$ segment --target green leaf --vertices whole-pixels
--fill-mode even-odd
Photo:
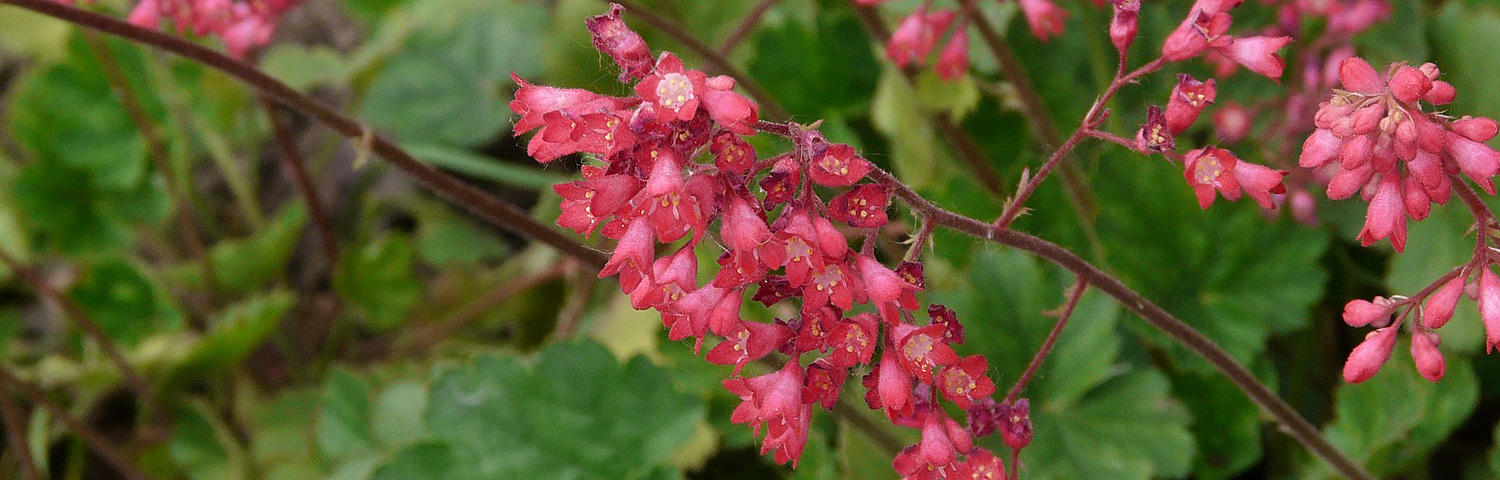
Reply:
[[[324,384],[322,399],[317,416],[318,426],[316,439],[319,450],[326,458],[345,458],[374,450],[374,442],[370,431],[371,407],[369,387],[365,382],[346,371],[340,369],[332,372]]]
[[[398,452],[389,460],[379,467],[371,477],[371,480],[408,480],[462,478],[452,475],[457,466],[453,450],[447,443],[429,442],[410,446]]]
[[[246,478],[247,469],[244,460],[238,453],[238,447],[233,444],[233,435],[208,406],[197,400],[187,404],[177,406],[173,411],[172,434],[170,441],[170,455],[173,461],[183,469],[188,478],[195,480],[236,480]]]
[[[508,86],[512,86],[511,73],[527,76],[535,75],[541,68],[541,40],[547,20],[545,7],[532,2],[490,1],[476,7],[450,9],[468,13],[452,27],[418,32],[405,48],[385,65],[373,82],[362,106],[363,116],[376,125],[394,131],[397,137],[408,140],[435,141],[452,145],[469,146],[483,142],[502,132],[510,121]]]
[[[251,297],[227,308],[211,323],[208,331],[202,339],[193,346],[178,369],[178,376],[189,376],[207,371],[216,371],[236,364],[242,360],[274,330],[294,304],[294,297],[289,291],[278,290],[270,293]]]
[[[307,46],[289,43],[272,44],[260,60],[260,67],[266,73],[297,90],[308,90],[316,86],[342,86],[347,80],[349,69],[346,61],[338,52],[327,46]]]
[[[1022,462],[1028,467],[1027,479],[1082,478],[1145,479],[1186,475],[1192,465],[1195,448],[1188,430],[1189,417],[1182,405],[1170,397],[1168,379],[1149,364],[1122,365],[1119,356],[1121,346],[1116,327],[1121,311],[1105,296],[1093,290],[1084,295],[1050,355],[1024,393],[1032,401],[1032,415],[1037,434],[1030,447],[1022,451]],[[1062,290],[1068,276],[1044,270],[1037,261],[1017,251],[985,249],[978,253],[967,279],[951,293],[939,295],[939,300],[954,309],[966,326],[968,342],[959,348],[961,354],[982,353],[991,361],[991,372],[1017,373],[1023,371],[1056,322],[1042,313],[1063,304]],[[998,389],[1004,391],[1013,378],[994,376]]]
[[[30,230],[63,252],[72,255],[97,253],[125,246],[130,240],[129,227],[107,213],[102,195],[92,187],[87,173],[50,160],[42,160],[21,169],[12,187],[12,193],[19,211]]]
[[[891,145],[890,153],[895,172],[905,182],[912,187],[921,190],[946,177],[944,153],[940,153],[936,131],[912,87],[898,71],[887,67],[882,75],[873,100],[870,115],[874,126],[889,138]]]
[[[130,263],[119,260],[113,260],[92,266],[79,284],[68,292],[113,339],[127,346],[136,345],[149,334],[176,328],[181,325],[182,314],[171,307],[157,290],[155,286]]]
[[[551,479],[630,479],[645,476],[693,433],[694,427],[703,417],[703,406],[697,398],[677,392],[666,372],[640,356],[621,366],[602,345],[591,343],[555,343],[544,350],[530,369],[513,358],[481,357],[471,364],[441,374],[432,387],[426,417],[429,431],[448,448],[423,446],[408,448],[380,470],[379,478],[407,478],[391,472],[414,472],[414,465],[432,465],[448,474],[436,478],[429,469],[421,478],[472,479],[502,478]]]
[[[816,29],[810,29],[802,22],[789,19],[778,26],[764,29],[754,37],[755,57],[749,64],[749,72],[793,115],[821,116],[831,112],[852,112],[864,108],[880,71],[880,66],[871,52],[868,37],[855,18],[848,14],[831,12],[816,17]]]
[[[371,437],[379,444],[385,447],[399,447],[417,442],[428,437],[423,417],[426,407],[428,396],[426,385],[413,382],[398,382],[389,385],[376,396],[371,407]]]
[[[38,60],[45,64],[63,59],[67,53],[67,43],[71,30],[68,23],[32,12],[17,8],[0,10],[0,30],[7,33],[0,36],[0,51],[22,55]]]
[[[1425,467],[1422,461],[1468,418],[1478,403],[1477,378],[1468,360],[1450,357],[1446,374],[1440,382],[1432,383],[1422,378],[1415,370],[1404,340],[1376,376],[1362,384],[1340,384],[1335,409],[1336,419],[1323,431],[1328,440],[1377,477],[1393,478],[1402,473]],[[1313,459],[1314,464],[1304,471],[1303,479],[1328,479],[1339,478],[1326,463]]]
[[[1491,73],[1494,65],[1500,62],[1500,49],[1495,48],[1494,40],[1500,37],[1500,11],[1491,4],[1487,7],[1448,2],[1437,15],[1428,17],[1431,24],[1428,32],[1438,64],[1444,72],[1444,79],[1454,85],[1457,91],[1454,107],[1458,112],[1495,117],[1500,116],[1500,85],[1495,82]]]
[[[1104,162],[1101,177],[1111,181],[1097,183],[1100,210],[1098,231],[1119,278],[1211,339],[1245,365],[1265,350],[1265,342],[1272,334],[1293,332],[1306,326],[1308,309],[1320,298],[1328,275],[1318,264],[1327,246],[1326,236],[1286,221],[1268,221],[1247,198],[1235,203],[1219,200],[1207,210],[1200,209],[1179,171],[1159,165],[1130,162]],[[1191,372],[1205,373],[1213,371],[1206,361],[1143,322],[1131,322],[1153,347],[1165,349],[1177,365]]]
[[[80,36],[71,41],[69,60],[47,70],[26,82],[16,98],[13,125],[17,138],[39,156],[87,172],[92,185],[108,190],[128,190],[139,184],[146,173],[145,146],[141,136],[117,99],[98,60],[86,46]],[[139,75],[141,52],[133,47],[115,47],[111,42],[108,47],[126,71]]]
[[[256,290],[281,277],[300,237],[308,222],[306,207],[299,203],[292,203],[283,208],[274,219],[252,237],[220,241],[209,251],[220,293],[227,294],[242,294]],[[167,278],[180,285],[199,287],[206,286],[200,264],[196,261],[189,261],[172,267],[166,272]]]
[[[359,250],[347,250],[341,268],[335,273],[334,288],[344,298],[365,318],[371,327],[382,329],[393,328],[403,323],[411,309],[416,306],[422,295],[422,285],[413,272],[415,248],[406,236],[392,233],[369,243]]]
[[[981,97],[977,84],[971,76],[966,75],[955,81],[944,80],[929,69],[918,75],[915,90],[917,96],[927,110],[946,113],[956,122],[961,121],[978,107]]]
[[[1232,382],[1221,376],[1188,373],[1172,377],[1174,394],[1183,401],[1193,414],[1192,430],[1199,453],[1193,468],[1194,477],[1204,479],[1229,479],[1255,464],[1262,454],[1260,410]]]

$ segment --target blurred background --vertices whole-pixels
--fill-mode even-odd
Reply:
[[[148,50],[11,7],[0,6],[0,245],[10,261],[0,269],[0,404],[10,431],[0,455],[0,478],[24,478],[19,461],[29,456],[47,479],[157,478],[166,479],[891,479],[894,450],[918,437],[863,408],[863,388],[851,377],[839,415],[816,413],[806,451],[795,471],[762,457],[748,427],[728,422],[738,399],[719,385],[731,368],[707,364],[688,342],[668,341],[656,313],[633,311],[615,282],[522,237],[494,228],[413,183],[355,142],[288,110],[268,110],[254,93],[229,77],[160,51]],[[1448,376],[1434,385],[1417,375],[1402,344],[1379,376],[1359,386],[1341,382],[1342,361],[1364,333],[1338,320],[1347,300],[1413,292],[1467,259],[1473,247],[1467,212],[1449,205],[1412,227],[1406,253],[1358,246],[1364,202],[1321,202],[1302,223],[1244,200],[1200,210],[1176,165],[1101,143],[1086,143],[1073,157],[1087,189],[1070,197],[1055,179],[1045,184],[1015,227],[1058,242],[1100,265],[1224,346],[1354,458],[1385,479],[1500,478],[1500,361],[1482,355],[1483,331],[1470,301],[1442,331]],[[537,165],[510,131],[511,72],[536,83],[625,95],[612,63],[593,49],[582,20],[607,9],[600,0],[308,0],[288,12],[270,44],[251,56],[262,70],[391,136],[419,158],[553,222],[559,200],[549,186],[575,177],[582,158]],[[819,121],[831,141],[848,143],[940,205],[980,218],[997,217],[1004,194],[1050,153],[983,43],[973,40],[972,73],[952,82],[923,71],[909,81],[889,64],[846,0],[640,0],[641,5],[695,34],[761,83],[800,123]],[[1029,391],[1037,437],[1022,457],[1024,479],[1333,478],[1333,473],[1278,430],[1209,365],[1096,292],[1089,293]],[[926,257],[927,301],[950,305],[969,330],[960,354],[985,353],[998,386],[1013,383],[1047,333],[1071,276],[1046,262],[939,230]],[[1436,61],[1459,93],[1449,113],[1500,116],[1500,6],[1489,0],[1390,0],[1391,18],[1354,37],[1357,52],[1374,63]],[[1105,33],[1110,11],[1087,0],[1059,0],[1070,13],[1063,35],[1041,43],[1031,35],[1016,3],[984,0],[978,10],[1002,30],[1042,95],[1050,122],[1068,133],[1112,76],[1116,57]],[[1292,168],[1303,137],[1275,128],[1280,111],[1261,107],[1249,136],[1228,143],[1205,122],[1177,138],[1180,146],[1222,145],[1257,163]],[[1128,137],[1177,82],[1170,68],[1122,91],[1104,128]],[[1296,43],[1282,84],[1242,71],[1219,79],[1219,104],[1272,105],[1300,82]],[[1003,185],[983,185],[928,120],[933,113],[949,114],[972,137]],[[1144,1],[1135,58],[1149,59],[1192,2]],[[284,166],[289,151],[302,158],[328,222],[318,222]],[[1276,23],[1276,6],[1252,0],[1235,12],[1236,32]],[[672,50],[702,69],[703,58],[625,12],[654,50]],[[895,252],[914,226],[907,213],[894,210],[880,247]],[[892,0],[878,9],[890,26],[922,2]],[[103,0],[86,8],[123,18],[131,2]],[[755,139],[762,158],[789,148],[774,138]],[[779,313],[746,302],[745,318],[769,321]],[[1211,65],[1197,60],[1181,66],[1200,79],[1212,76]],[[734,33],[754,10],[760,17],[742,38]],[[1311,20],[1302,27],[1311,38],[1325,26]]]

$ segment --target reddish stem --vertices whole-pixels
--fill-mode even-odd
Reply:
[[[21,478],[29,480],[43,480],[42,475],[32,455],[26,433],[25,419],[20,407],[12,396],[6,382],[0,380],[0,417],[3,421],[7,437],[7,447],[12,453],[22,472]]]
[[[296,140],[281,117],[279,105],[269,97],[261,95],[259,99],[265,111],[280,149],[283,166],[307,204],[311,218],[318,231],[324,253],[331,265],[338,263],[338,249],[332,221],[322,203],[321,198],[307,171],[304,161],[297,147]]]
[[[1005,404],[1014,402],[1051,351],[1059,337],[1081,297],[1088,287],[1088,282],[1080,277],[1074,284],[1058,319],[1048,336],[1033,358],[1024,372],[1008,392],[1004,400]]]
[[[769,9],[775,5],[779,0],[762,0],[750,10],[729,35],[724,38],[716,52],[718,56],[728,57],[735,49],[759,24],[761,19]]]
[[[6,366],[0,363],[0,382],[11,388],[18,390],[35,405],[40,407],[53,417],[57,419],[82,440],[85,445],[101,459],[115,469],[116,473],[127,480],[147,480],[151,479],[129,460],[120,447],[99,432],[75,417],[66,409],[55,403],[36,387],[20,379]]]

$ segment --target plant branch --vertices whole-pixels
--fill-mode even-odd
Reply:
[[[1014,402],[1051,351],[1068,321],[1077,304],[1087,289],[1089,283],[1080,276],[1068,293],[1067,299],[1053,328],[1044,342],[1035,354],[1025,371],[1007,393],[1004,402],[1009,403]]]
[[[13,453],[22,473],[22,478],[29,480],[43,480],[42,476],[29,447],[24,424],[25,420],[19,406],[11,395],[10,390],[4,381],[0,381],[0,416],[3,420],[7,436],[7,446]]]
[[[164,179],[170,200],[177,206],[177,219],[183,241],[202,272],[210,295],[219,291],[216,271],[202,235],[202,229],[195,207],[175,175],[169,159],[170,155],[162,134],[131,87],[120,63],[103,39],[96,32],[84,32],[85,43],[100,65],[106,79],[118,96],[130,120],[135,124],[147,147],[147,154]]]
[[[31,286],[43,297],[57,304],[64,312],[63,316],[69,319],[88,337],[94,341],[109,360],[120,372],[126,386],[138,396],[147,411],[160,414],[154,410],[160,406],[156,403],[154,391],[148,381],[131,365],[105,330],[75,301],[58,290],[39,274],[21,262],[4,249],[0,247],[0,262],[4,264]]]
[[[235,78],[288,107],[312,118],[351,139],[369,138],[369,150],[385,159],[423,186],[460,205],[485,220],[550,246],[590,266],[602,267],[609,257],[605,254],[587,247],[576,240],[532,218],[524,211],[419,160],[393,142],[372,132],[370,128],[301,93],[250,65],[178,36],[141,28],[115,18],[64,5],[51,0],[0,0],[0,4],[8,4],[144,44],[160,48],[193,60]]]
[[[319,233],[322,247],[330,265],[338,263],[338,250],[332,222],[314,185],[311,181],[303,159],[297,147],[295,139],[279,113],[280,108],[276,101],[265,95],[258,95],[280,149],[283,166],[307,204],[311,218]]]
[[[790,114],[757,82],[744,71],[738,68],[723,55],[677,23],[629,0],[602,0],[608,3],[615,3],[625,7],[630,16],[637,18],[673,38],[703,58],[715,72],[732,77],[761,107],[772,119],[783,120],[790,118]]]
[[[996,225],[951,212],[921,197],[888,172],[877,169],[870,175],[889,189],[919,215],[939,225],[970,236],[1029,252],[1071,271],[1080,279],[1108,294],[1128,309],[1205,359],[1221,374],[1228,378],[1248,397],[1278,422],[1286,432],[1316,455],[1329,463],[1344,476],[1359,480],[1374,480],[1371,475],[1331,444],[1307,421],[1222,348],[1193,328],[1112,276],[1065,248],[1036,236],[1001,228]]]
[[[36,405],[47,411],[49,415],[57,419],[82,440],[84,444],[105,462],[114,468],[119,475],[127,480],[149,480],[151,479],[129,460],[120,447],[116,445],[105,436],[73,416],[65,409],[52,401],[36,387],[17,377],[8,366],[0,365],[0,383],[18,390]]]
[[[1076,146],[1082,138],[1100,122],[1105,111],[1104,105],[1126,84],[1132,83],[1142,76],[1160,70],[1166,63],[1165,59],[1159,58],[1127,74],[1117,74],[1107,89],[1098,97],[1080,122],[1079,126],[1025,185],[1019,191],[995,223],[1000,229],[1007,229],[1012,221],[1023,211],[1024,204],[1051,172]]]
[[[931,120],[935,127],[950,144],[958,158],[968,166],[980,184],[998,198],[1005,198],[1006,188],[995,168],[990,164],[973,138],[966,132],[946,113],[939,112],[931,115]],[[852,6],[861,23],[877,43],[883,46],[892,35],[888,27],[875,11],[873,7],[856,5]],[[909,86],[915,88],[917,71],[913,69],[900,69]]]
[[[727,58],[734,50],[760,23],[761,18],[780,0],[760,0],[745,16],[730,34],[723,39],[717,50],[717,54]]]
[[[992,53],[1003,74],[1015,87],[1023,115],[1042,139],[1047,149],[1059,148],[1064,142],[1043,101],[1042,96],[1013,50],[984,15],[976,10],[971,19],[982,40]],[[1082,172],[1076,164],[1068,163],[1063,166],[1063,177],[1065,190],[1085,225],[1091,225],[1090,221],[1096,214],[1096,207]],[[967,0],[965,4],[972,4],[978,0]]]
[[[504,302],[529,289],[562,276],[565,272],[564,263],[560,262],[545,270],[521,277],[505,280],[489,292],[463,305],[458,311],[414,332],[408,345],[397,351],[414,352],[426,351],[465,327],[470,322]]]

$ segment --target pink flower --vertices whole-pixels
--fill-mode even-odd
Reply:
[[[896,355],[882,355],[878,365],[861,381],[867,391],[865,399],[870,409],[883,409],[888,417],[893,419],[910,415],[913,407],[912,384],[911,376],[900,364]]]
[[[628,27],[620,16],[624,8],[618,4],[611,3],[608,12],[585,20],[586,25],[591,34],[595,48],[611,57],[621,69],[620,82],[627,83],[633,79],[640,79],[650,74],[653,67],[650,51],[641,36]]]
[[[1160,107],[1153,105],[1148,107],[1147,114],[1147,120],[1138,131],[1136,138],[1136,147],[1138,151],[1146,152],[1172,150],[1176,147],[1172,131],[1168,128],[1166,118]]]
[[[725,380],[724,387],[742,398],[742,403],[731,415],[731,422],[753,424],[755,435],[759,437],[761,427],[765,427],[767,431],[762,443],[761,454],[775,450],[775,459],[777,463],[793,462],[794,467],[799,459],[807,440],[810,416],[808,405],[802,402],[803,371],[794,357],[779,371],[743,380],[735,379]]]
[[[1231,22],[1230,16],[1225,13],[1209,13],[1194,9],[1180,25],[1165,40],[1162,51],[1162,57],[1169,61],[1181,61],[1196,57],[1206,52],[1209,48],[1227,46],[1235,40],[1226,35]]]
[[[654,252],[654,243],[651,235],[650,222],[643,217],[630,222],[629,227],[618,243],[611,257],[599,274],[599,279],[620,273],[622,284],[627,292],[634,289],[639,280],[649,274],[647,270],[652,264]]]
[[[773,323],[747,322],[742,321],[737,327],[725,336],[725,340],[709,351],[706,357],[708,362],[721,365],[734,365],[732,375],[738,375],[741,369],[751,361],[762,358],[774,351],[791,338],[792,333],[787,327]]]
[[[1343,372],[1344,379],[1350,383],[1361,383],[1374,376],[1388,359],[1394,347],[1399,327],[1385,327],[1369,333],[1364,341],[1352,350],[1346,362]]]
[[[1215,80],[1209,79],[1205,82],[1197,80],[1185,73],[1180,73],[1178,77],[1179,81],[1171,93],[1165,112],[1166,124],[1170,132],[1174,135],[1182,133],[1197,119],[1200,113],[1208,104],[1213,103],[1216,96],[1216,87]]]
[[[961,359],[955,364],[942,370],[935,380],[943,396],[966,410],[974,400],[992,395],[996,387],[987,375],[988,364],[986,359],[981,355],[972,355]]]
[[[883,186],[876,184],[861,184],[840,195],[836,196],[828,202],[829,215],[834,219],[856,227],[865,228],[875,228],[885,225],[888,221],[886,210],[889,205],[890,197]]]
[[[1464,290],[1465,280],[1465,275],[1458,275],[1448,281],[1428,298],[1427,303],[1422,312],[1422,322],[1425,327],[1431,329],[1437,329],[1446,324],[1453,314],[1459,299]]]
[[[1393,173],[1382,175],[1374,195],[1370,202],[1364,227],[1358,237],[1364,246],[1369,246],[1381,239],[1389,238],[1393,247],[1399,252],[1404,250],[1406,227],[1406,213],[1402,198],[1402,188],[1399,181],[1399,177]]]
[[[1184,175],[1198,199],[1201,208],[1208,208],[1216,198],[1216,190],[1229,200],[1237,200],[1242,193],[1234,172],[1238,160],[1230,151],[1209,146],[1189,152],[1185,157],[1185,168]]]
[[[870,363],[875,349],[876,336],[878,331],[878,320],[873,314],[865,312],[848,319],[840,320],[830,333],[828,344],[831,351],[827,358],[835,365],[846,368],[856,365]]]
[[[1217,51],[1250,70],[1278,81],[1284,71],[1284,61],[1276,52],[1291,42],[1291,37],[1283,36],[1275,37],[1258,36],[1235,38],[1228,46],[1216,47]]]
[[[836,144],[828,147],[825,154],[821,157],[811,162],[807,171],[811,180],[819,185],[836,187],[852,185],[867,176],[872,170],[872,166],[864,159],[856,154],[851,146],[844,144]]]
[[[976,447],[966,456],[965,460],[956,464],[954,469],[955,473],[954,478],[984,480],[1002,480],[1007,478],[1005,466],[1001,459],[985,449]]]
[[[1220,106],[1211,118],[1216,136],[1224,143],[1235,143],[1245,138],[1249,133],[1253,125],[1254,117],[1248,109],[1238,103],[1227,102]]]
[[[922,426],[922,437],[920,442],[911,448],[904,449],[893,461],[893,465],[898,473],[908,476],[916,475],[921,471],[951,468],[950,464],[954,462],[958,454],[965,453],[973,448],[972,439],[964,429],[940,410],[935,408],[925,414]]]
[[[803,392],[803,402],[808,404],[817,403],[827,409],[833,409],[839,398],[839,393],[848,375],[848,367],[834,365],[826,358],[820,358],[809,365]]]
[[[1438,348],[1441,339],[1433,332],[1414,332],[1411,341],[1410,350],[1418,371],[1424,378],[1431,382],[1436,382],[1444,376],[1446,368],[1444,359]]]
[[[935,70],[939,77],[945,80],[952,81],[958,80],[968,71],[969,61],[969,47],[967,31],[957,31],[952,37],[939,55]]]
[[[915,327],[903,323],[895,326],[891,334],[897,340],[895,353],[905,371],[916,376],[925,383],[933,382],[935,368],[956,364],[959,359],[950,346],[943,341],[944,329],[940,326]]]
[[[1489,267],[1485,266],[1481,271],[1478,293],[1478,305],[1482,321],[1485,327],[1486,337],[1485,347],[1487,353],[1493,351],[1494,346],[1500,346],[1500,281]]]
[[[1028,446],[1033,436],[1033,426],[1031,420],[1028,399],[1022,398],[1011,404],[1000,403],[1001,422],[1000,429],[1004,443],[1012,449],[1019,450]]]
[[[755,131],[753,127],[758,121],[758,108],[755,103],[733,91],[735,81],[729,76],[715,76],[705,80],[704,84],[707,88],[703,91],[702,104],[713,120],[732,132],[744,135],[754,135]]]
[[[1113,0],[1113,15],[1109,31],[1112,43],[1123,56],[1136,37],[1138,29],[1138,13],[1140,9],[1140,0]]]
[[[710,150],[714,157],[715,164],[720,170],[742,174],[748,173],[754,168],[757,161],[756,150],[743,137],[731,132],[721,132],[712,138],[710,142]]]
[[[1286,189],[1282,181],[1289,172],[1281,170],[1277,170],[1257,164],[1241,160],[1234,163],[1232,174],[1243,192],[1252,198],[1262,207],[1268,209],[1275,209],[1275,203],[1271,195],[1285,193]]]
[[[1041,41],[1048,41],[1051,37],[1062,34],[1064,20],[1069,16],[1068,12],[1059,7],[1049,0],[1018,0],[1033,35]]]
[[[913,292],[918,290],[916,286],[905,281],[891,270],[869,256],[861,254],[855,258],[870,302],[874,304],[885,322],[893,325],[899,323],[899,309],[914,310],[918,306]]]
[[[665,52],[658,58],[654,71],[636,84],[635,91],[641,99],[654,105],[659,121],[674,120],[686,121],[692,119],[706,90],[706,76],[700,71],[685,69],[681,60],[672,53]]]
[[[904,18],[893,33],[886,46],[887,56],[900,67],[904,67],[923,62],[936,45],[937,37],[945,30],[956,14],[951,11],[940,11],[929,14],[923,6]]]
[[[1394,303],[1382,297],[1376,297],[1374,301],[1369,301],[1361,299],[1352,300],[1345,305],[1342,317],[1347,324],[1354,327],[1361,327],[1372,324],[1382,327],[1389,323],[1389,319]]]

